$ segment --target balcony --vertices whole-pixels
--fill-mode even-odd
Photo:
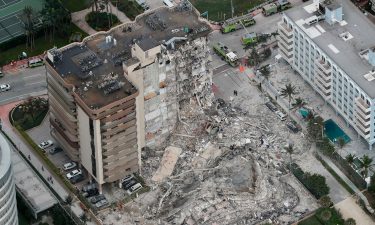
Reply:
[[[286,57],[286,58],[290,59],[289,58],[291,59],[293,57],[293,53],[292,49],[290,50],[286,49],[283,45],[279,44],[278,47],[279,45],[279,51],[280,49],[279,53],[281,51]]]
[[[329,74],[332,72],[332,68],[326,63],[323,61],[319,59],[315,60],[315,66],[316,64],[318,68],[322,70],[322,72],[328,75]]]
[[[370,105],[367,104],[366,101],[359,97],[355,99],[355,101],[357,108],[361,110],[365,116],[369,115],[370,115]],[[363,117],[365,118],[367,117]]]
[[[369,125],[370,127],[370,117],[367,119],[363,118],[362,115],[361,115],[357,112],[354,114],[356,119],[360,122],[361,122],[362,125],[367,128]]]
[[[370,126],[367,128],[357,120],[356,119],[355,124],[357,129],[356,129],[359,134],[365,139],[369,139],[370,137]]]
[[[282,21],[278,23],[278,27],[279,35],[281,35],[285,37],[286,39],[290,39],[290,41],[293,37],[293,30],[287,26],[284,22],[283,23]]]
[[[332,82],[331,77],[328,77],[318,73],[316,73],[314,77],[316,77],[314,78],[321,82],[322,85],[327,88],[332,85]]]
[[[278,47],[282,46],[287,52],[288,50],[288,52],[293,50],[293,42],[290,43],[284,42],[285,41],[281,39],[283,38],[277,37],[278,43]]]

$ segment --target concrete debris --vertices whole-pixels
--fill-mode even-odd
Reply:
[[[165,150],[164,154],[162,158],[160,166],[152,178],[152,181],[157,182],[161,182],[163,181],[172,174],[174,168],[178,158],[182,151],[182,149],[180,148],[170,146],[165,149]]]

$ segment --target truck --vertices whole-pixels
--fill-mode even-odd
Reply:
[[[230,49],[222,43],[218,42],[217,43],[213,45],[213,48],[216,53],[217,54],[225,61],[230,65],[233,67],[235,67],[239,64],[239,60],[236,54]]]
[[[242,44],[246,46],[249,45],[257,43],[258,40],[257,35],[255,32],[250,32],[252,33],[248,33],[242,36],[241,40]]]
[[[291,3],[286,0],[278,0],[278,1],[265,5],[262,8],[262,12],[264,16],[268,16],[285,10],[291,8]]]
[[[221,31],[223,34],[235,31],[241,29],[243,29],[243,27],[248,27],[254,25],[256,22],[250,13],[245,15],[229,19],[224,21],[221,28]]]

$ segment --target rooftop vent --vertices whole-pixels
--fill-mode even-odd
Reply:
[[[373,70],[368,73],[364,75],[364,77],[367,81],[371,81],[375,80],[375,70]]]
[[[353,38],[353,37],[349,32],[345,32],[339,35],[339,37],[340,37],[345,41],[347,41]]]
[[[330,3],[325,6],[325,20],[326,20],[328,24],[332,25],[336,23],[337,22],[341,22],[343,19],[343,13],[342,6],[335,2],[328,2]]]

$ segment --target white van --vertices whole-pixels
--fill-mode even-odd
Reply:
[[[142,188],[142,185],[139,183],[136,184],[130,187],[127,191],[128,194],[130,195],[136,192]]]
[[[286,115],[280,111],[277,111],[275,112],[277,116],[278,116],[281,121],[284,121],[286,119]]]
[[[175,6],[174,5],[171,0],[163,0],[163,3],[167,6],[171,8]]]

